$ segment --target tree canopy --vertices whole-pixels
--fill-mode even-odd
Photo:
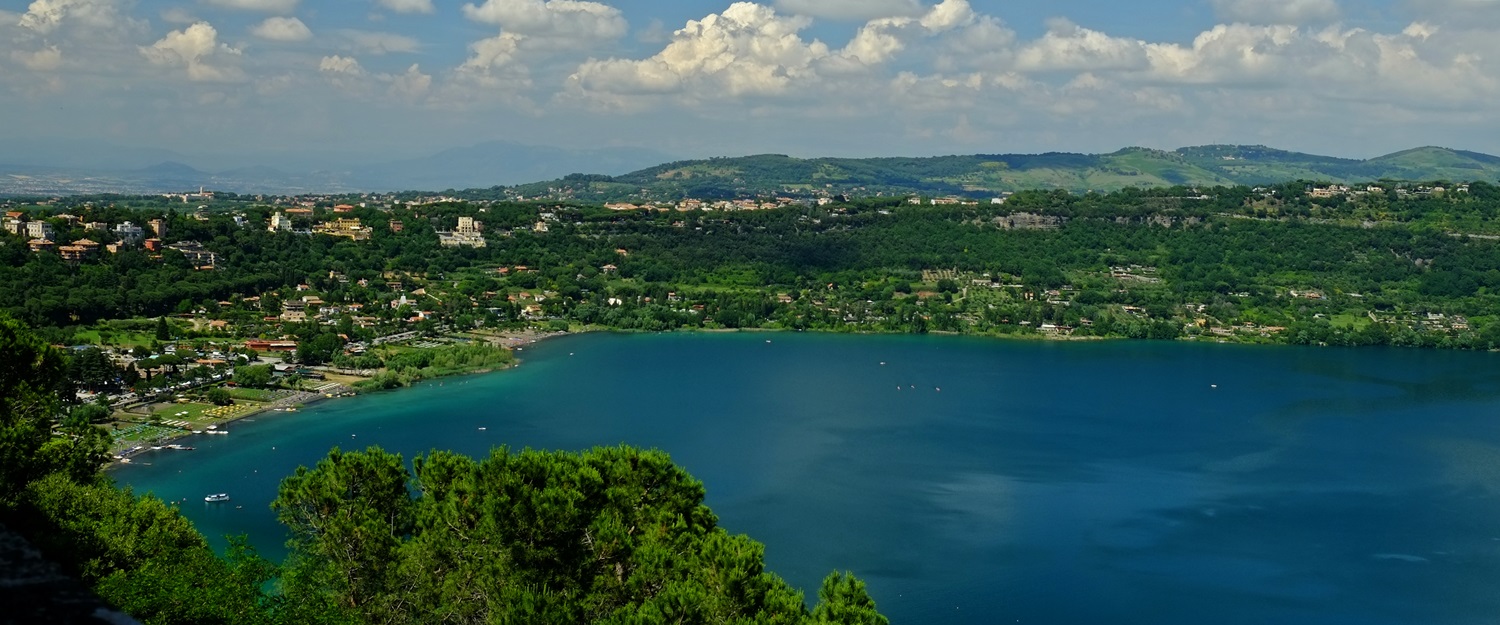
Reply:
[[[283,482],[273,507],[292,532],[290,557],[284,575],[287,615],[330,622],[673,623],[883,623],[861,583],[840,574],[830,576],[817,608],[809,613],[800,593],[764,569],[762,546],[749,538],[726,533],[703,502],[705,488],[660,452],[621,448],[600,448],[577,454],[498,449],[482,461],[443,451],[417,457],[409,473],[400,456],[372,447],[360,453],[336,450],[312,469],[302,468]]]

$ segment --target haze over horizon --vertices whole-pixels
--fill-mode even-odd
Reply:
[[[371,0],[334,6],[297,0],[36,0],[18,12],[0,11],[0,101],[15,122],[0,130],[0,160],[16,161],[39,143],[124,146],[220,157],[230,167],[297,155],[332,165],[396,161],[493,140],[562,148],[637,147],[681,158],[771,153],[799,156],[922,156],[943,154],[1065,152],[1108,153],[1129,145],[1166,149],[1205,144],[1253,144],[1340,157],[1367,158],[1427,144],[1500,154],[1500,134],[1474,131],[1500,123],[1500,2],[1492,0],[1217,0],[1045,3],[1038,0],[784,0],[726,3],[559,0]]]

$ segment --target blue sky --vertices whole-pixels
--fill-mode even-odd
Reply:
[[[45,140],[157,147],[259,163],[290,155],[335,166],[346,161],[409,157],[492,139],[575,148],[603,145],[643,147],[685,157],[773,152],[801,155],[916,155],[987,152],[1108,151],[1131,145],[1164,148],[1210,143],[1259,144],[1359,158],[1431,143],[1500,154],[1500,0],[1059,0],[765,0],[739,3],[627,0],[37,0],[0,4],[0,104],[15,123],[0,126],[0,139],[16,144]]]

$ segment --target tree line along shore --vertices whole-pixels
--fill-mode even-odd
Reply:
[[[1045,339],[1119,338],[1224,342],[1494,349],[1500,345],[1499,188],[1484,182],[1386,183],[1358,185],[1298,183],[1261,187],[1131,189],[1107,194],[1028,191],[1001,198],[895,197],[687,201],[667,205],[485,199],[483,192],[432,197],[407,194],[257,198],[207,193],[198,206],[155,196],[102,196],[7,202],[0,243],[0,309],[25,321],[52,344],[70,347],[70,378],[92,404],[74,418],[109,426],[119,453],[269,408],[287,408],[318,396],[401,386],[423,378],[509,366],[515,341],[564,331],[779,330],[958,334]]]

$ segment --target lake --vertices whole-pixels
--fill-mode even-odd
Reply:
[[[739,333],[735,334],[591,335],[555,339],[520,352],[525,364],[511,371],[432,382],[410,389],[322,403],[299,413],[267,415],[229,425],[230,436],[190,438],[197,452],[151,452],[113,473],[122,482],[174,501],[219,546],[225,533],[247,533],[264,554],[280,559],[284,537],[269,508],[278,480],[337,445],[347,449],[377,444],[407,456],[437,448],[482,455],[495,445],[572,450],[623,443],[664,450],[708,487],[708,502],[725,528],[766,543],[768,567],[815,598],[818,583],[830,570],[849,569],[864,579],[892,623],[1391,624],[1493,624],[1500,616],[1500,355],[1384,349],[1353,350],[1131,342],[1051,343],[940,337]],[[204,504],[205,493],[229,492],[231,504]]]

